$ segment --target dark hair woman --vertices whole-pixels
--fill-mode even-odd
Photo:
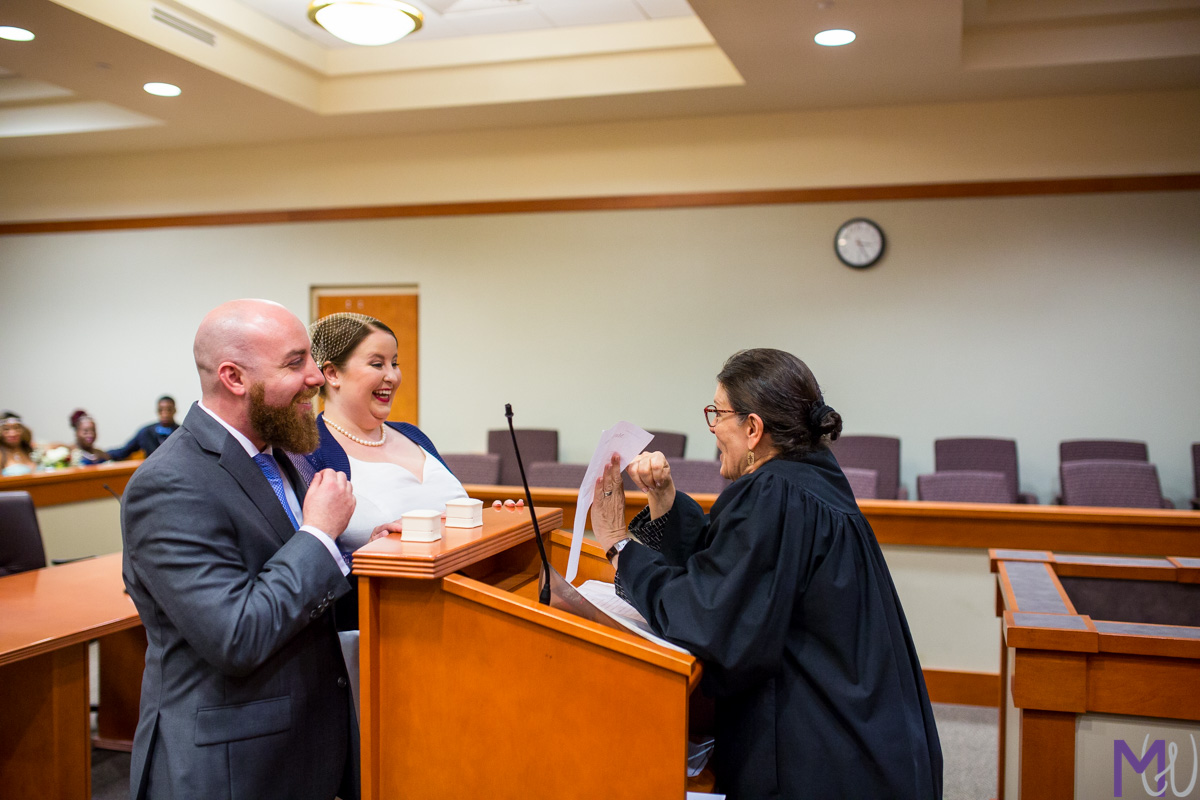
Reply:
[[[18,475],[29,474],[37,468],[31,431],[24,425],[19,415],[11,411],[0,412],[0,475]]]
[[[916,651],[882,553],[828,445],[841,431],[841,416],[826,404],[814,375],[800,359],[780,350],[754,349],[737,353],[724,364],[706,419],[718,442],[722,474],[734,482],[722,492],[707,517],[692,499],[676,491],[662,453],[641,454],[626,470],[635,484],[648,495],[649,506],[625,529],[622,481],[615,458],[597,482],[592,516],[595,535],[616,566],[619,589],[658,632],[704,660],[704,691],[716,699],[714,767],[718,788],[732,800],[767,798],[941,798],[943,757]]]
[[[97,435],[95,420],[82,409],[78,409],[70,415],[70,422],[75,434],[75,444],[71,447],[70,466],[84,466],[99,463],[110,460],[107,452],[95,447]]]

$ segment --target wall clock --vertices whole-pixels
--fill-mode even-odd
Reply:
[[[881,228],[874,222],[865,218],[853,218],[841,225],[837,231],[834,243],[836,256],[846,265],[853,268],[864,269],[873,265],[879,261],[884,252],[886,241]]]

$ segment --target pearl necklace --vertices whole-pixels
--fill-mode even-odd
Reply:
[[[368,441],[360,438],[350,433],[326,417],[324,420],[328,425],[352,441],[367,447],[379,447],[385,444],[387,435],[385,426],[381,427],[381,437],[379,441]]]

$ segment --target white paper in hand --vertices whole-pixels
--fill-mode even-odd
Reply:
[[[602,433],[579,490],[577,507],[573,528],[572,543],[565,578],[570,583],[576,576],[587,515],[593,501],[595,483],[615,452],[620,457],[620,466],[623,471],[635,455],[641,452],[653,438],[652,434],[628,422],[622,421]]]

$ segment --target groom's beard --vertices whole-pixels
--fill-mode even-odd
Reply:
[[[313,452],[319,446],[319,435],[316,425],[314,407],[305,413],[298,412],[296,406],[300,403],[313,400],[317,393],[317,387],[312,387],[296,395],[292,402],[284,406],[273,406],[265,402],[265,384],[257,383],[250,387],[250,421],[253,428],[266,444],[292,453],[305,454]]]

